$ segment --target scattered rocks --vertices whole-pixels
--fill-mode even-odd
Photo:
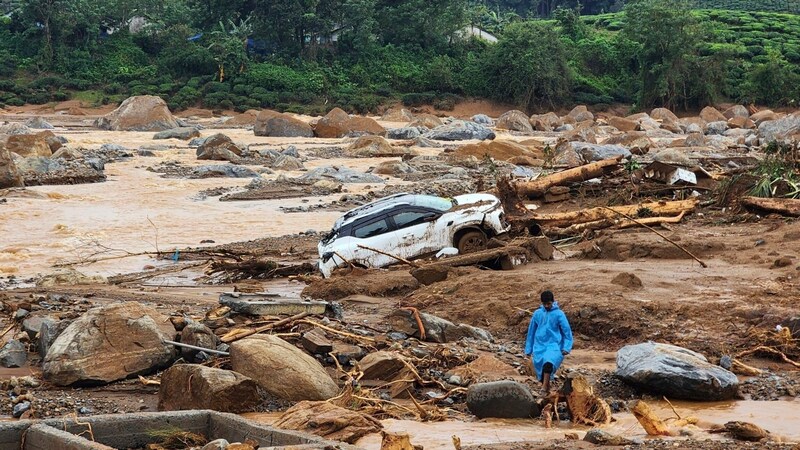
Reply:
[[[254,379],[259,385],[272,395],[282,399],[293,401],[310,400],[326,400],[336,395],[339,389],[321,365],[313,358],[280,338],[268,335],[259,335],[240,340],[231,344],[230,354],[232,370]]]
[[[98,119],[94,125],[101,129],[116,131],[162,131],[180,127],[178,123],[169,110],[166,103],[159,96],[134,96],[127,99],[116,109],[105,116]]]
[[[650,342],[641,344],[625,346],[618,351],[616,375],[627,381],[651,392],[666,395],[670,398],[705,401],[732,399],[737,394],[738,382],[736,375],[718,366],[710,364],[703,355],[684,348],[671,345]]]
[[[148,372],[165,366],[175,358],[175,349],[162,341],[174,339],[172,327],[164,316],[151,308],[135,302],[128,302],[93,308],[72,323],[55,339],[44,360],[43,373],[46,379],[59,386],[75,384],[101,384]]]
[[[193,364],[177,364],[166,370],[161,377],[158,406],[159,410],[174,410],[207,409],[225,412],[239,413],[253,411],[260,402],[261,398],[258,392],[258,384],[253,380],[237,372]]]
[[[468,388],[466,401],[469,411],[480,418],[494,417],[499,418],[523,418],[538,417],[540,413],[538,406],[532,394],[526,385],[513,381],[497,381],[495,382],[473,384]]]

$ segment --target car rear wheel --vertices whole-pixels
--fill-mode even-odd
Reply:
[[[459,238],[456,246],[459,251],[459,254],[463,254],[475,252],[486,249],[487,243],[486,235],[482,232],[478,231],[468,231]]]

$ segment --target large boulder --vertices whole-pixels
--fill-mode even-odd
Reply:
[[[179,124],[173,116],[166,104],[160,97],[147,95],[148,96],[135,96],[127,98],[118,108],[105,116],[98,119],[95,124],[98,128],[116,131],[160,131],[178,128]]]
[[[107,178],[103,172],[104,164],[99,158],[87,158],[79,160],[53,159],[49,157],[35,156],[24,158],[11,153],[19,173],[22,177],[26,186],[74,184],[101,182]]]
[[[779,118],[777,114],[770,110],[763,110],[753,114],[749,117],[756,125],[760,125],[762,122],[776,120]]]
[[[530,119],[524,112],[517,110],[512,110],[506,112],[499,117],[496,123],[496,128],[522,132],[525,133],[532,133],[533,129],[530,123]]]
[[[456,120],[447,125],[438,126],[424,135],[428,139],[449,141],[468,140],[482,140],[495,138],[495,133],[484,126],[471,122]]]
[[[196,157],[200,160],[213,160],[236,161],[242,154],[242,150],[226,135],[219,133],[207,138],[196,150]]]
[[[649,115],[652,119],[662,121],[677,122],[679,119],[673,112],[666,108],[656,108],[651,111]]]
[[[587,121],[594,121],[594,116],[588,109],[585,105],[578,105],[571,110],[568,116],[574,119],[576,123]]]
[[[368,380],[375,380],[390,381],[394,380],[408,367],[404,357],[400,354],[388,351],[376,351],[368,354],[359,361],[359,367],[363,373],[363,379]]]
[[[386,175],[397,176],[405,174],[412,173],[416,172],[416,170],[406,163],[401,161],[393,160],[385,161],[379,164],[375,168],[371,173],[382,175]]]
[[[24,187],[24,182],[22,176],[17,167],[15,162],[10,153],[4,146],[0,145],[0,188],[19,187]]]
[[[153,138],[154,140],[169,139],[189,140],[200,136],[200,132],[196,128],[192,127],[179,127],[172,129],[166,130],[156,133]]]
[[[635,121],[620,117],[613,116],[606,119],[607,123],[618,130],[624,132],[629,132],[637,130],[639,124]]]
[[[406,126],[411,127],[419,127],[423,128],[432,129],[443,125],[443,122],[436,116],[431,114],[424,113],[415,116],[413,121],[412,121]]]
[[[60,136],[56,136],[51,130],[45,130],[40,132],[36,133],[36,135],[42,138],[49,145],[52,152],[55,152],[63,146],[67,142],[66,138]]]
[[[305,169],[303,163],[299,158],[286,154],[281,154],[275,158],[275,160],[269,165],[272,169],[288,171],[297,171]]]
[[[27,360],[27,350],[25,345],[18,340],[12,339],[4,345],[0,351],[0,366],[8,368],[18,368],[24,366]]]
[[[789,139],[794,135],[800,134],[800,113],[796,113],[789,115],[777,120],[767,121],[763,121],[758,127],[759,136],[763,143],[767,143],[771,141],[777,141]]]
[[[738,380],[736,375],[718,366],[709,363],[703,355],[681,347],[665,344],[649,342],[640,344],[626,346],[618,351],[616,375],[626,381],[648,391],[671,398],[706,401],[725,400],[735,398],[738,388]]]
[[[272,111],[263,111],[257,118],[254,127],[254,134],[257,136],[282,137],[302,137],[309,138],[314,136],[314,131],[309,124],[288,114],[277,114]]]
[[[352,117],[348,123],[349,130],[349,134],[360,135],[367,135],[386,136],[387,132],[378,122],[371,118],[367,117]]]
[[[220,341],[213,331],[201,323],[193,321],[185,326],[181,331],[181,337],[180,342],[192,346],[215,350]],[[194,361],[200,351],[186,347],[180,349],[182,357],[188,361]]]
[[[499,418],[525,418],[538,417],[540,413],[538,405],[528,387],[521,383],[507,380],[485,383],[472,384],[467,391],[467,406],[471,413],[480,418],[494,417]]]
[[[533,129],[537,131],[544,131],[548,132],[553,130],[563,125],[563,121],[558,115],[553,112],[548,112],[550,113],[539,115],[532,115],[529,120],[530,123]]]
[[[741,118],[748,119],[750,116],[748,109],[742,105],[736,105],[727,109],[723,112],[723,116],[729,120],[735,117],[739,117]]]
[[[413,139],[421,136],[423,132],[428,130],[424,128],[422,129],[415,127],[401,127],[403,128],[389,129],[387,132],[387,138],[392,139]]]
[[[317,360],[280,338],[269,335],[260,335],[231,343],[230,356],[232,369],[255,380],[260,386],[273,396],[290,401],[315,400],[326,400],[337,395],[339,390],[337,386]]]
[[[221,124],[217,127],[232,128],[246,128],[252,126],[254,127],[258,116],[261,112],[257,110],[248,110],[243,113],[233,116],[226,120]]]
[[[408,110],[403,108],[394,108],[387,110],[382,116],[380,120],[390,122],[411,122],[414,118],[413,114]]]
[[[316,136],[322,138],[340,138],[346,136],[350,131],[350,117],[346,112],[339,108],[334,108],[318,121],[313,130]]]
[[[706,126],[705,130],[705,134],[710,135],[721,135],[728,129],[728,125],[727,120],[719,121],[709,122]]]
[[[700,114],[700,118],[707,122],[711,123],[709,122],[727,121],[727,119],[720,111],[715,108],[711,106],[707,106],[701,110]]]
[[[194,364],[178,364],[165,371],[161,377],[158,406],[159,410],[179,410],[206,409],[227,412],[237,413],[253,411],[260,402],[261,398],[258,392],[258,385],[254,380],[236,372]]]
[[[614,145],[596,144],[581,142],[569,142],[565,145],[577,153],[585,163],[588,163],[616,157],[621,155],[624,158],[629,158],[633,155],[628,149],[620,145]],[[561,145],[557,147],[557,152],[564,151],[565,146]]]
[[[471,117],[471,121],[482,125],[491,126],[494,124],[494,121],[488,116],[484,114],[476,114]]]
[[[254,178],[259,177],[259,174],[250,168],[244,166],[227,164],[216,164],[214,165],[205,165],[193,167],[189,174],[189,178],[197,179],[210,178]]]
[[[15,153],[23,157],[30,157],[34,156],[49,157],[53,154],[50,146],[42,134],[29,134],[27,135],[11,135],[7,137],[5,146],[8,151]]]
[[[387,140],[382,137],[373,135],[366,135],[360,137],[345,150],[345,154],[350,157],[381,157],[398,156],[411,153],[407,147],[395,147],[389,144]]]
[[[34,117],[25,122],[26,126],[33,129],[37,129],[50,130],[54,129],[54,126],[41,117]]]
[[[56,385],[63,386],[74,384],[103,384],[140,374],[148,373],[166,366],[176,357],[176,351],[172,346],[165,344],[164,340],[174,340],[174,330],[167,318],[152,308],[136,302],[124,302],[91,309],[68,326],[52,344],[44,360],[43,369],[44,378]]]

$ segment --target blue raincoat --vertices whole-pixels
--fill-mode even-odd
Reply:
[[[526,355],[533,355],[533,363],[538,379],[542,381],[542,372],[544,364],[550,362],[553,366],[553,374],[557,371],[564,358],[562,351],[571,352],[573,344],[573,338],[570,326],[565,315],[559,308],[558,303],[556,301],[549,311],[542,306],[534,312],[528,330],[525,351]]]

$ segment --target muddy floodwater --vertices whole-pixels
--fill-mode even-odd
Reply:
[[[146,169],[165,161],[177,161],[188,167],[218,163],[213,161],[197,161],[194,148],[180,147],[155,152],[155,157],[134,156],[131,160],[106,164],[107,182],[92,184],[29,187],[23,195],[11,196],[0,210],[0,276],[13,274],[22,277],[51,272],[54,264],[132,253],[162,251],[178,248],[202,246],[201,241],[210,240],[220,244],[302,232],[328,230],[341,213],[324,211],[284,214],[278,208],[306,205],[310,202],[328,202],[342,196],[272,200],[220,202],[218,197],[202,197],[201,190],[222,187],[245,187],[252,179],[218,178],[197,179],[167,178]],[[104,143],[117,143],[129,148],[163,142],[151,140],[152,133],[98,132],[76,134],[60,132],[69,138],[71,145],[95,148]],[[150,257],[128,257],[79,267],[84,274],[105,276],[141,270],[143,265],[155,263]],[[365,159],[348,162],[348,166],[356,170],[366,170],[382,159]],[[223,130],[238,142],[253,142],[252,132]],[[306,168],[337,164],[337,160],[322,159],[305,162]],[[279,149],[286,139],[259,138],[259,143]],[[358,192],[370,186],[354,184],[345,186],[346,192]],[[304,172],[281,172],[288,176],[299,176]],[[266,175],[264,179],[274,179],[278,175]],[[204,132],[204,137],[214,133]]]
[[[545,441],[564,438],[565,433],[577,432],[581,438],[590,427],[576,426],[568,422],[559,423],[547,430],[539,420],[490,419],[468,422],[459,421],[427,422],[388,419],[382,421],[385,431],[409,433],[412,444],[423,446],[427,450],[453,450],[452,436],[460,437],[462,446],[528,441]],[[696,417],[700,419],[699,428],[708,428],[713,424],[723,424],[729,421],[749,421],[769,430],[779,440],[785,442],[800,442],[800,428],[796,419],[800,416],[800,402],[791,400],[769,402],[749,401],[700,403],[672,402],[682,417]],[[634,440],[644,440],[648,438],[634,417],[628,413],[614,414],[616,422],[603,428],[607,432]],[[381,441],[379,433],[362,437],[355,445],[368,450],[379,450]],[[253,420],[269,424],[273,423],[280,414],[249,413],[243,415]],[[654,402],[651,406],[660,417],[675,417],[667,404]],[[698,429],[692,437],[696,439],[723,439],[723,435],[705,433]],[[676,437],[667,439],[678,440],[686,438]]]

